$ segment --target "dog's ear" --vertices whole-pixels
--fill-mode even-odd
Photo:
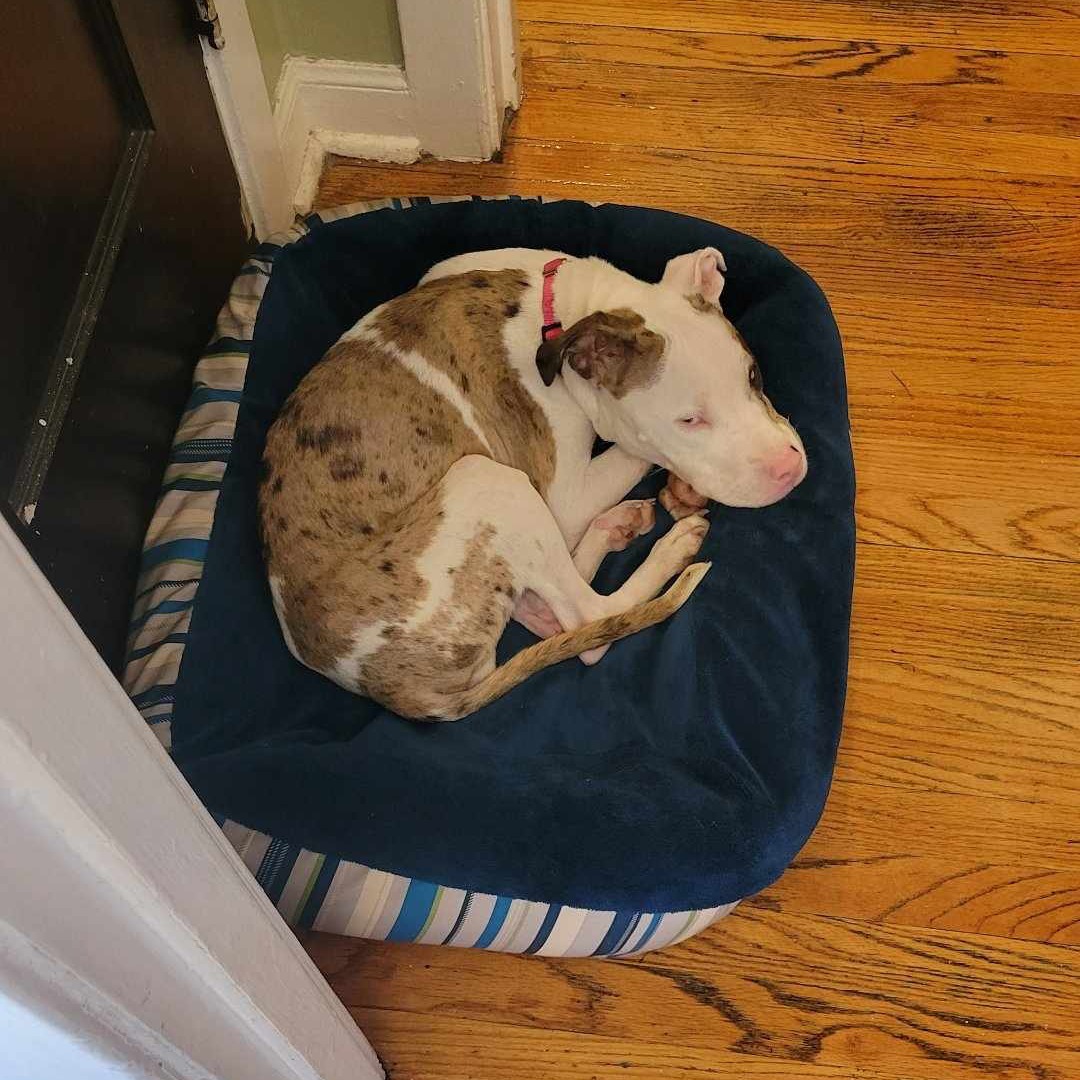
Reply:
[[[664,346],[663,338],[645,327],[644,319],[636,313],[625,308],[607,312],[596,312],[587,316],[569,328],[560,336],[545,342],[538,349],[536,362],[545,385],[550,385],[565,363],[582,377],[620,397],[629,390],[650,383],[658,375]]]
[[[559,336],[543,341],[536,352],[536,364],[545,386],[551,386],[563,366],[563,350],[568,336],[564,333]]]
[[[708,247],[671,259],[666,265],[661,284],[675,289],[685,296],[700,295],[709,303],[719,306],[719,298],[724,286],[723,272],[727,270],[724,257],[716,248]]]

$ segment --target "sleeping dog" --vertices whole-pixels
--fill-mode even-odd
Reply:
[[[549,664],[574,656],[595,664],[612,642],[664,619],[686,601],[709,567],[693,561],[708,527],[700,511],[708,498],[731,506],[760,507],[782,498],[804,478],[807,466],[802,442],[765,396],[757,363],[718,305],[726,267],[719,251],[708,248],[671,259],[659,284],[645,283],[596,258],[574,258],[551,251],[508,249],[467,254],[436,265],[415,289],[371,311],[336,343],[289,397],[267,436],[259,514],[272,597],[288,648],[299,660],[351,691],[367,694],[404,717],[450,720],[466,716]],[[603,557],[654,526],[652,502],[619,500],[656,464],[673,475],[661,500],[677,520],[621,588],[603,596],[589,585]],[[511,616],[545,639],[496,668],[495,646]],[[593,458],[596,436],[614,445]]]

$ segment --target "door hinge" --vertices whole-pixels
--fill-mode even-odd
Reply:
[[[225,43],[216,6],[215,0],[194,0],[199,34],[206,38],[211,47],[219,50],[223,48]]]

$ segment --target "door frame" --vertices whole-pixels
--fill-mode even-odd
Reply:
[[[289,226],[295,214],[310,210],[327,154],[408,163],[426,154],[446,160],[484,161],[500,150],[507,119],[521,102],[515,0],[396,0],[404,58],[401,66],[287,56],[272,100],[267,91],[245,0],[215,0],[223,48],[202,42],[207,72],[253,228],[260,240]]]
[[[29,1080],[54,1077],[173,1077],[183,1080],[374,1080],[384,1075],[370,1046],[8,526],[0,519],[0,780],[0,819],[4,824],[0,864],[0,1072]]]

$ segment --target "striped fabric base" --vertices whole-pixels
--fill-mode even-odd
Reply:
[[[708,926],[736,906],[670,913],[593,911],[457,889],[395,875],[296,847],[226,820],[223,831],[288,922],[297,926],[370,939],[450,945],[547,956],[613,956],[653,950],[681,941]]]
[[[548,956],[624,956],[668,946],[695,934],[729,912],[735,905],[681,912],[594,911],[452,888],[374,869],[272,838],[232,821],[218,818],[224,833],[287,921],[293,925],[364,938],[452,945]],[[215,336],[196,367],[192,393],[176,434],[159,501],[146,537],[130,635],[124,686],[165,747],[170,747],[173,695],[214,518],[218,494],[228,462],[256,315],[277,251],[327,221],[389,207],[406,210],[414,204],[456,199],[379,200],[310,215],[288,232],[261,246],[243,267],[218,318]]]

